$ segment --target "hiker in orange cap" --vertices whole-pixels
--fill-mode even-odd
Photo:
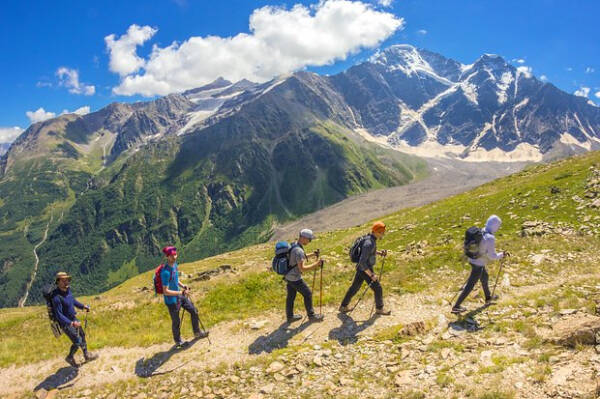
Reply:
[[[356,273],[352,284],[346,294],[339,309],[340,313],[346,313],[352,310],[348,306],[352,298],[361,288],[363,282],[367,282],[373,291],[375,296],[376,314],[381,315],[390,315],[392,311],[384,308],[382,288],[377,275],[374,271],[374,267],[376,262],[376,255],[387,256],[387,250],[377,251],[376,242],[385,236],[386,226],[382,221],[378,221],[373,224],[370,234],[357,238],[350,250],[350,257],[352,261],[357,263],[356,268]]]

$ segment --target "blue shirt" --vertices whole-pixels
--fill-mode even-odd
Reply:
[[[73,321],[77,320],[75,308],[84,309],[84,305],[75,299],[69,288],[66,292],[56,288],[56,289],[52,297],[52,303],[55,316],[62,327],[66,327]]]
[[[362,242],[361,255],[359,261],[357,265],[358,270],[363,271],[369,269],[373,269],[376,262],[376,253],[377,249],[376,242],[376,238],[373,234],[369,234],[366,239]]]
[[[178,273],[177,268],[178,266],[176,261],[171,268],[167,262],[164,266],[161,272],[161,277],[163,288],[167,288],[173,291],[178,291],[179,289]],[[177,304],[177,297],[164,295],[164,301],[166,305]]]

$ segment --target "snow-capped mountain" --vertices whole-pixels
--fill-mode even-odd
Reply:
[[[515,68],[499,56],[486,54],[468,66],[431,52],[406,45],[396,45],[374,55],[368,62],[355,66],[332,78],[354,112],[358,125],[392,145],[403,150],[423,155],[451,155],[473,160],[533,160],[566,155],[570,153],[600,148],[600,109],[582,98],[561,91],[551,84],[539,81],[525,68]]]

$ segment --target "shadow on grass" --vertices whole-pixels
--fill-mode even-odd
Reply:
[[[456,321],[448,323],[448,328],[457,331],[462,331],[473,332],[481,330],[483,328],[476,319],[475,317],[491,306],[490,304],[485,304],[463,315],[459,315]],[[493,323],[488,314],[488,320],[490,324]]]
[[[367,320],[360,321],[360,324],[355,321],[349,314],[339,313],[336,315],[342,322],[342,326],[332,329],[329,333],[329,339],[335,339],[342,345],[353,344],[358,341],[358,334],[373,325],[378,316],[379,315],[374,314]]]
[[[274,350],[287,347],[290,339],[304,330],[313,323],[306,321],[294,328],[289,328],[290,324],[287,321],[282,324],[275,330],[267,335],[262,335],[249,345],[249,354],[253,354],[270,353]]]
[[[56,372],[49,376],[41,382],[34,388],[34,392],[43,389],[47,391],[54,389],[62,389],[70,387],[73,384],[68,384],[71,382],[78,376],[79,370],[78,368],[70,366],[59,368]]]
[[[186,346],[182,347],[173,346],[169,350],[156,353],[152,357],[148,358],[143,357],[138,360],[135,365],[135,374],[139,377],[144,378],[148,378],[153,376],[167,374],[183,366],[189,362],[184,362],[170,369],[166,370],[156,371],[174,355],[190,348],[201,339],[192,339]]]

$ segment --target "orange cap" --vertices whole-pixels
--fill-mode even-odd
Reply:
[[[383,222],[379,221],[378,221],[374,223],[372,227],[372,232],[385,232],[386,226]]]

